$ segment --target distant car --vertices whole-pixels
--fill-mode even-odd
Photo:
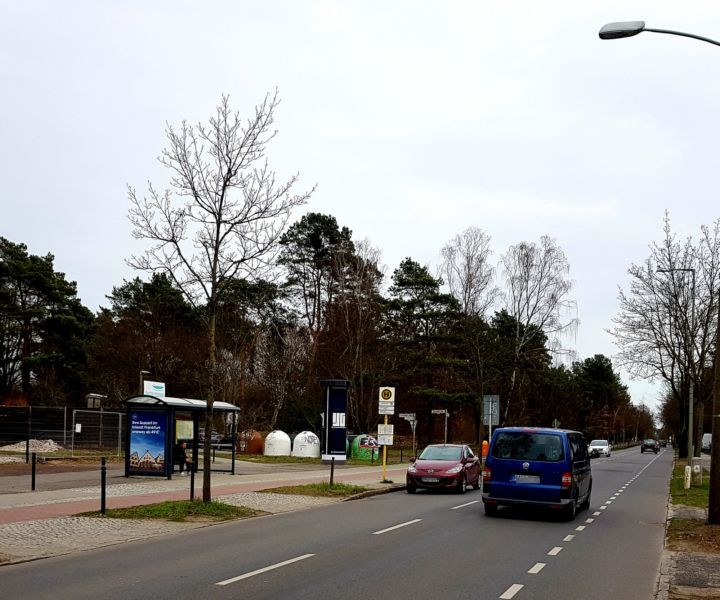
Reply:
[[[661,439],[660,442],[660,447],[664,447],[663,448],[667,447],[667,440],[665,439]]]
[[[641,444],[641,453],[644,453],[646,450],[655,452],[657,454],[659,450],[659,445],[657,441],[653,439],[645,439]]]
[[[418,488],[431,489],[451,489],[464,494],[470,484],[476,489],[480,489],[481,483],[480,479],[481,475],[480,461],[467,444],[438,444],[427,446],[417,459],[413,460],[407,471],[406,480],[406,489],[409,494],[415,493]]]
[[[548,508],[562,511],[568,519],[573,520],[578,510],[589,508],[592,488],[592,474],[587,444],[581,432],[556,429],[522,427],[498,428],[494,431],[483,473],[483,491],[482,498],[486,515],[493,516],[500,506],[520,506]]]
[[[712,433],[704,433],[702,437],[701,444],[701,451],[709,453],[711,452],[712,440]]]
[[[610,444],[608,440],[592,440],[588,446],[588,450],[591,456],[602,455],[607,457],[611,457],[611,448]]]

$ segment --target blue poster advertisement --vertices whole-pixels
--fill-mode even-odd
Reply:
[[[132,410],[130,414],[129,424],[130,430],[130,445],[129,474],[164,474],[166,458],[166,416],[164,412],[139,411]]]

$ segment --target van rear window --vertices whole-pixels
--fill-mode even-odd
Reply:
[[[494,458],[555,462],[563,460],[564,456],[562,440],[559,435],[523,432],[499,432],[491,453]]]

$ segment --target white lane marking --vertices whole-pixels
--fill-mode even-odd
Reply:
[[[550,556],[556,556],[564,548],[560,547],[553,547],[547,554]]]
[[[582,531],[587,527],[582,525],[575,528],[576,531]]]
[[[393,526],[379,531],[373,532],[373,535],[379,535],[393,530],[413,524],[421,521],[423,519],[415,519],[410,521]]]
[[[476,500],[458,506],[452,507],[451,510],[454,510],[469,506],[479,502],[480,501]]]
[[[610,505],[612,502],[612,500],[609,500],[604,503],[606,505]]]
[[[538,574],[546,565],[546,563],[536,563],[532,568],[528,570],[529,575],[530,574]]]
[[[612,501],[613,500],[617,498],[619,496],[616,494],[612,496],[611,497]]]
[[[524,586],[521,584],[512,584],[500,597],[499,595],[499,600],[511,600]]]
[[[593,516],[597,516],[601,515],[601,512],[597,511],[593,513]]]
[[[604,510],[608,507],[606,506],[600,506],[600,508],[599,506],[600,510]]]
[[[585,522],[588,523],[593,523],[594,521],[594,519],[592,518],[587,518]]]
[[[563,541],[568,542],[573,540],[575,536],[571,534],[569,535],[567,535],[563,540]]]
[[[291,559],[272,565],[235,577],[216,583],[216,585],[223,586],[263,573],[315,556],[315,554],[307,554]]]

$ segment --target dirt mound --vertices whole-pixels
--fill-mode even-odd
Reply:
[[[49,453],[56,452],[63,449],[62,447],[52,440],[41,440],[31,439],[29,442],[29,451],[37,453]],[[22,441],[17,443],[0,447],[0,451],[17,452],[25,452],[26,448],[26,442]]]

